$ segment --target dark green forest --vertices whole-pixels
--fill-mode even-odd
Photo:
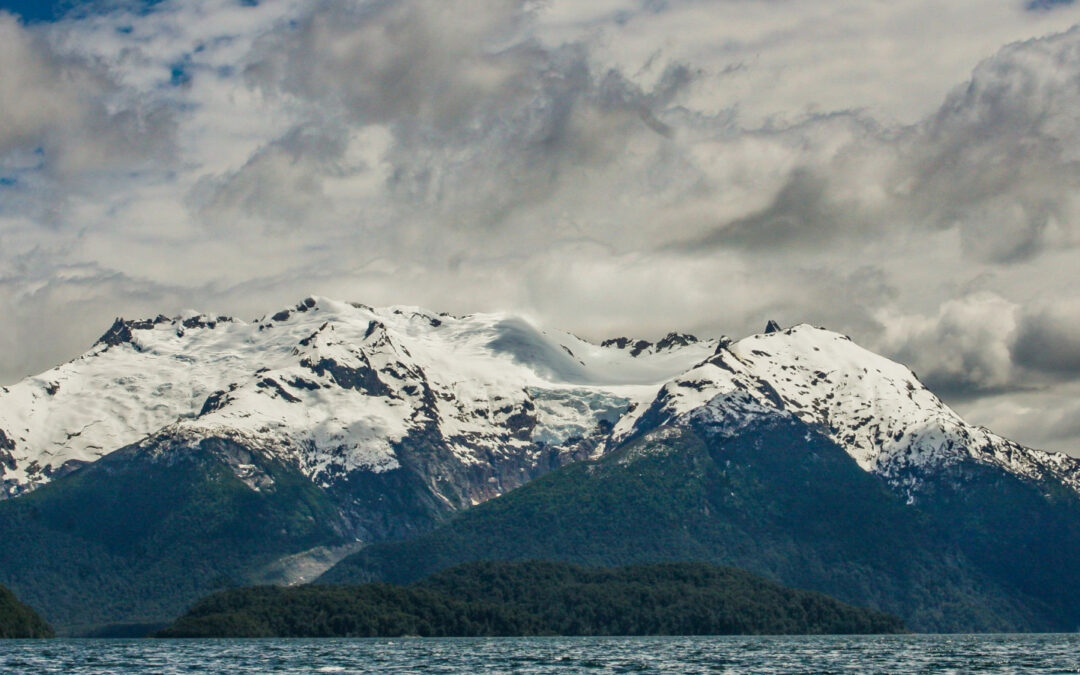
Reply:
[[[52,629],[31,607],[20,602],[12,592],[4,586],[0,586],[0,639],[23,638],[46,638],[55,636]]]
[[[465,561],[546,559],[600,566],[676,561],[704,561],[746,569],[786,585],[817,590],[851,603],[897,614],[914,630],[937,632],[974,632],[1074,630],[1078,619],[1076,577],[1065,573],[1080,545],[1080,508],[1059,488],[1051,500],[1043,495],[1044,487],[977,467],[958,466],[927,487],[923,500],[911,505],[876,476],[863,471],[841,447],[795,419],[773,421],[728,439],[690,428],[642,438],[598,460],[564,467],[503,496],[463,512],[428,534],[408,541],[377,543],[342,561],[323,576],[319,583],[410,582]]]
[[[237,478],[221,457],[228,443],[211,439],[198,448],[181,453],[137,454],[122,450],[25,496],[0,502],[0,529],[4,540],[0,550],[0,581],[37,609],[62,633],[88,635],[108,624],[152,624],[160,626],[209,591],[242,585],[245,573],[282,555],[337,541],[340,517],[324,494],[294,469],[267,461],[262,466],[274,483],[255,492]]]
[[[664,427],[663,433],[645,434],[597,460],[571,464],[435,525],[410,515],[412,539],[371,544],[322,576],[322,584],[411,583],[466,561],[550,560],[599,567],[692,561],[734,566],[787,586],[818,591],[848,603],[894,614],[913,630],[942,632],[1073,631],[1080,622],[1080,577],[1068,574],[1080,549],[1080,499],[1058,483],[1029,480],[974,462],[944,467],[922,480],[918,499],[911,500],[859,466],[839,445],[796,419],[777,417],[727,438],[694,427]],[[0,580],[65,635],[141,634],[172,619],[208,593],[253,583],[256,571],[288,554],[351,540],[353,535],[339,498],[316,487],[296,469],[220,439],[207,439],[196,448],[123,449],[24,496],[0,502]],[[388,520],[416,510],[412,501],[384,500],[379,485],[356,485],[363,511]],[[237,460],[262,472],[263,485],[254,491],[232,469]]]
[[[548,562],[528,561],[516,563],[475,562],[449,569],[408,586],[377,584],[350,586],[250,587],[219,592],[202,600],[158,637],[323,637],[595,635],[814,634],[893,633],[905,630],[897,617],[848,605],[819,593],[788,588],[740,570],[699,563],[674,563],[603,569]]]

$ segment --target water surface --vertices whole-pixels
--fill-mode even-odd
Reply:
[[[481,673],[833,673],[1080,673],[1080,634],[1058,635],[956,635],[756,637],[550,638],[350,639],[88,640],[0,641],[0,673],[175,674],[205,672],[256,673],[435,673],[475,675]]]

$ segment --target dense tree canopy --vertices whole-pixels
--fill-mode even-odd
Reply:
[[[53,637],[53,630],[32,608],[20,602],[10,590],[0,585],[0,639],[9,638],[36,638]]]
[[[410,635],[429,636],[610,635],[873,633],[902,631],[902,622],[893,616],[847,605],[819,593],[787,588],[740,570],[699,563],[674,563],[603,569],[548,562],[529,561],[516,563],[476,562],[452,568],[409,586],[370,584],[355,586],[252,587],[219,592],[197,603],[188,613],[158,635],[169,637],[237,636],[323,637],[328,636],[372,637]]]

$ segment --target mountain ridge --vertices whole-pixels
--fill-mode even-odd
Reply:
[[[1026,448],[982,428],[965,422],[920,382],[910,369],[856,345],[849,337],[805,324],[782,330],[770,321],[771,330],[719,346],[716,354],[663,386],[649,413],[669,420],[703,408],[715,408],[711,402],[733,392],[743,392],[768,409],[790,411],[805,422],[819,426],[831,438],[841,444],[864,470],[881,475],[916,499],[920,472],[970,458],[1000,466],[1008,472],[1034,479],[1051,477],[1080,492],[1080,460],[1064,454]],[[614,433],[616,441],[624,440],[637,430],[638,422],[628,415]]]
[[[23,603],[8,589],[0,584],[0,639],[25,639],[48,638],[54,637],[53,629],[35,612],[33,608]]]
[[[1080,461],[1067,455],[1026,448],[963,420],[921,384],[908,368],[859,347],[845,336],[804,324],[785,329],[770,321],[765,332],[734,341],[724,338],[707,341],[674,332],[656,342],[617,337],[594,345],[568,333],[543,330],[509,314],[448,315],[411,307],[377,308],[308,297],[295,306],[250,322],[190,312],[171,319],[116,320],[88,352],[47,372],[0,389],[0,497],[19,494],[119,448],[163,435],[195,440],[221,434],[274,451],[325,488],[354,471],[383,472],[398,465],[395,445],[410,435],[438,435],[462,465],[488,461],[492,455],[512,456],[537,465],[539,455],[555,447],[569,459],[600,455],[638,431],[643,418],[675,418],[732,391],[745,391],[767,408],[791,411],[844,445],[863,469],[881,474],[916,498],[921,470],[971,457],[1032,478],[1051,476],[1080,491]],[[477,486],[468,501],[476,503],[522,483],[508,476],[504,487]]]
[[[393,444],[436,423],[441,436],[465,464],[488,452],[530,453],[535,440],[548,447],[591,434],[597,420],[612,422],[618,410],[648,396],[656,385],[709,354],[711,341],[673,340],[630,357],[616,348],[597,347],[566,333],[540,331],[523,320],[501,314],[454,317],[411,308],[378,309],[310,297],[294,307],[248,323],[225,317],[198,315],[115,322],[91,350],[74,360],[0,390],[0,472],[8,496],[29,490],[86,462],[162,431],[180,436],[204,437],[222,430],[277,449],[324,486],[357,469],[379,472],[395,466]],[[580,399],[591,401],[584,412],[572,409]],[[574,397],[575,388],[591,396]]]

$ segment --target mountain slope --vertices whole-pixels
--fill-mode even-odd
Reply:
[[[704,358],[714,347],[684,335],[631,349],[590,345],[566,333],[545,333],[518,319],[497,314],[457,318],[404,308],[383,309],[313,299],[253,323],[193,314],[183,318],[117,322],[87,354],[44,375],[6,388],[0,395],[0,428],[5,429],[0,469],[13,499],[0,500],[0,530],[13,535],[0,546],[0,576],[68,632],[103,623],[162,621],[216,585],[272,578],[295,582],[335,561],[354,542],[406,537],[428,530],[445,515],[509,490],[561,464],[598,452],[605,433],[628,406],[653,396],[663,380]],[[253,520],[264,539],[252,539]]]
[[[914,629],[942,631],[1049,630],[1076,624],[1076,595],[1070,596],[1071,609],[1051,602],[1054,589],[1028,593],[970,556],[941,519],[909,503],[880,478],[861,469],[849,455],[826,436],[791,415],[768,411],[743,395],[741,402],[727,399],[708,421],[702,416],[651,430],[597,461],[575,464],[547,475],[518,490],[461,514],[427,535],[405,542],[375,544],[341,562],[321,578],[319,583],[351,583],[376,580],[406,582],[467,560],[545,558],[585,564],[612,565],[669,560],[699,560],[739,566],[789,585],[823,591],[846,601],[895,613]],[[1074,562],[1080,547],[1076,538],[1062,543]],[[1029,562],[1022,553],[1012,558],[1022,567]],[[986,539],[972,532],[971,536],[987,545]]]
[[[53,637],[54,633],[49,625],[30,607],[19,601],[11,591],[0,585],[0,639],[44,638]]]
[[[999,467],[1006,472],[1034,480],[1049,479],[1080,490],[1080,461],[1068,456],[1025,448],[983,428],[968,424],[920,383],[908,368],[862,348],[843,335],[804,324],[785,330],[777,329],[720,346],[716,354],[667,383],[649,407],[624,417],[614,431],[616,442],[702,407],[723,395],[744,392],[765,409],[786,411],[819,428],[846,450],[864,470],[881,475],[910,498],[916,500],[922,477],[957,463],[969,461]]]
[[[293,464],[318,485],[329,488],[360,476],[367,478],[408,464],[446,511],[487,500],[567,461],[598,455],[643,430],[698,408],[720,394],[744,391],[765,407],[787,411],[822,429],[864,467],[916,499],[921,475],[964,460],[988,463],[1025,478],[1057,480],[1075,490],[1080,488],[1080,462],[1064,455],[1028,449],[965,422],[924,387],[908,369],[861,348],[842,335],[804,325],[729,341],[703,341],[674,333],[655,344],[622,338],[594,345],[566,333],[541,330],[511,315],[448,316],[403,306],[381,309],[311,297],[294,307],[250,323],[198,314],[138,321],[118,320],[93,349],[74,361],[0,391],[0,473],[6,494],[23,493],[81,464],[152,435],[190,441],[223,436]],[[423,448],[410,459],[401,456],[409,446]],[[424,460],[433,454],[442,455],[434,467]]]
[[[328,497],[292,467],[221,440],[206,440],[195,448],[178,449],[153,446],[126,448],[24,496],[0,503],[0,532],[5,533],[0,550],[0,580],[41,611],[61,632],[81,634],[103,623],[163,623],[206,592],[244,582],[252,572],[282,556],[345,540],[346,523]]]

